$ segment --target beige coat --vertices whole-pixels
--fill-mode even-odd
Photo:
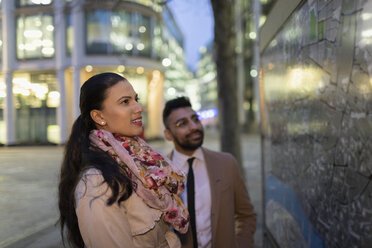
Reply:
[[[236,159],[231,155],[227,153],[216,152],[203,148],[202,149],[205,159],[211,190],[211,216],[212,248],[235,248],[233,247],[249,248],[253,247],[253,236],[256,229],[256,214],[250,200],[246,186],[240,174]],[[180,236],[183,248],[193,248],[191,231],[189,227],[188,233]],[[172,152],[168,157],[172,158]]]
[[[135,192],[126,200],[119,204],[115,203],[110,206],[106,206],[106,200],[110,197],[111,192],[106,183],[103,183],[103,177],[99,171],[95,169],[90,169],[84,174],[77,187],[75,195],[77,202],[76,212],[78,219],[79,228],[85,244],[89,248],[100,248],[104,247],[117,248],[121,247],[156,248],[180,248],[180,242],[176,235],[170,231],[168,226],[161,218],[162,214],[159,210],[153,209],[147,206],[143,201]]]

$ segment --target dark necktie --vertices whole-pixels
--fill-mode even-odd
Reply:
[[[195,209],[195,205],[194,184],[194,175],[193,171],[192,164],[195,158],[191,156],[187,161],[189,165],[189,169],[187,177],[187,194],[188,208],[190,216],[190,221],[192,234],[193,240],[193,247],[196,248],[198,247],[197,236],[196,228]]]

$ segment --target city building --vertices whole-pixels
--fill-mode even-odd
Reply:
[[[73,122],[79,115],[79,93],[81,84],[92,75],[107,71],[120,73],[131,82],[138,93],[144,108],[143,116],[145,125],[144,131],[146,138],[158,137],[162,135],[161,113],[164,101],[164,82],[173,81],[165,74],[180,73],[188,75],[184,60],[183,47],[183,37],[168,8],[151,0],[141,0],[121,1],[107,0],[103,1],[95,0],[5,0],[1,2],[0,63],[0,144],[10,145],[17,144],[35,144],[48,143],[63,144],[66,140]]]

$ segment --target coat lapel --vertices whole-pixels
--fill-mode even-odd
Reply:
[[[221,176],[219,168],[219,163],[214,157],[208,149],[202,148],[205,160],[205,162],[209,178],[211,193],[211,216],[212,236],[212,240],[215,240],[217,227],[217,220],[219,209],[220,204],[219,199],[220,199],[219,194],[221,185],[221,180],[222,174]],[[215,247],[216,243],[211,246]]]

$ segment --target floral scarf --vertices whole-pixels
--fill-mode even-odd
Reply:
[[[112,134],[104,130],[93,130],[90,135],[90,139],[92,143],[113,157],[121,167],[125,169],[128,174],[133,186],[134,191],[139,195],[148,206],[159,210],[164,213],[163,217],[165,221],[171,224],[174,229],[181,233],[186,233],[187,231],[190,217],[179,196],[184,190],[185,175],[175,167],[174,167],[168,158],[164,157],[157,152],[145,142],[141,139],[137,137],[131,138]]]

